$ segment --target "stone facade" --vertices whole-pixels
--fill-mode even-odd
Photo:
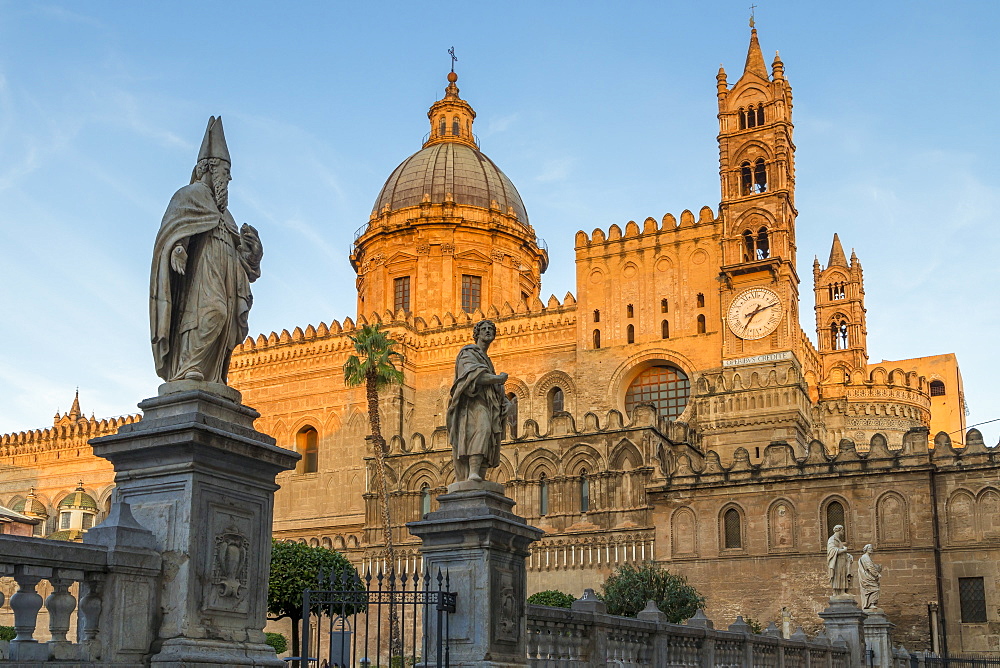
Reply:
[[[529,549],[528,591],[556,588],[580,594],[622,563],[656,560],[689,577],[705,594],[717,620],[743,614],[769,621],[786,606],[796,623],[813,630],[828,599],[823,556],[829,516],[839,507],[853,554],[871,541],[886,567],[881,605],[910,649],[929,646],[928,602],[941,600],[950,650],[1000,649],[997,606],[997,454],[972,430],[966,438],[961,376],[954,354],[869,364],[862,266],[835,235],[827,263],[814,262],[815,340],[801,328],[791,87],[778,57],[767,68],[753,30],[744,71],[733,85],[718,71],[721,204],[575,235],[577,293],[542,301],[539,286],[549,258],[511,181],[477,147],[472,106],[460,98],[455,76],[428,114],[431,129],[423,148],[395,169],[355,240],[350,259],[358,275],[358,315],[248,339],[233,353],[229,380],[262,415],[255,427],[304,455],[296,470],[278,475],[274,535],[343,550],[359,564],[376,562],[380,516],[371,492],[365,389],[343,386],[343,364],[353,350],[349,336],[364,323],[381,323],[399,343],[405,381],[382,394],[382,429],[389,442],[388,475],[401,559],[416,559],[416,541],[403,526],[437,508],[436,498],[454,478],[444,425],[455,354],[472,339],[473,322],[490,316],[499,329],[490,353],[497,367],[511,373],[505,391],[517,402],[497,477],[517,504],[514,511],[547,533]],[[0,503],[25,502],[32,487],[53,532],[55,508],[81,478],[103,514],[111,494],[113,470],[90,452],[85,442],[139,419],[86,420],[77,406],[48,429],[0,436],[9,465],[0,477]],[[983,578],[986,621],[962,623],[958,580]]]

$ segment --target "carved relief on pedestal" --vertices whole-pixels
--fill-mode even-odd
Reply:
[[[520,621],[522,614],[520,601],[523,597],[518,596],[514,572],[508,569],[494,569],[493,574],[493,590],[497,596],[495,603],[497,612],[496,625],[494,629],[494,637],[495,641],[517,643],[520,638]]]
[[[218,587],[217,596],[223,599],[232,598],[239,600],[245,596],[248,577],[248,560],[249,540],[234,527],[230,527],[223,533],[218,535],[215,540],[215,553],[213,575],[213,584]]]

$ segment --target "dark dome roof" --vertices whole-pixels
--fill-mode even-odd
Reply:
[[[429,194],[431,203],[442,204],[447,193],[451,193],[456,204],[489,208],[494,199],[505,214],[510,206],[521,224],[528,225],[528,218],[524,205],[515,187],[505,174],[484,154],[468,145],[456,142],[442,142],[424,148],[403,161],[389,177],[375,203],[375,213],[380,214],[387,203],[391,211],[418,205],[422,202],[424,194]]]

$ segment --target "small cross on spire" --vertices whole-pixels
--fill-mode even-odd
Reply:
[[[456,54],[453,46],[447,49],[452,61],[451,68],[451,72],[454,72],[454,65],[457,60]]]
[[[755,13],[754,11],[757,6],[756,4],[752,4],[750,7],[751,15],[749,23],[750,28],[754,28],[755,26],[755,19],[754,17]]]

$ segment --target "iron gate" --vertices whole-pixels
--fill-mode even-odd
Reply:
[[[403,573],[398,576],[392,570],[386,575],[381,570],[373,576],[369,569],[362,579],[353,569],[350,573],[331,573],[321,579],[317,589],[303,592],[302,639],[302,668],[322,667],[324,661],[328,667],[407,668],[418,665],[427,667],[450,668],[449,634],[451,613],[455,611],[457,595],[450,591],[450,575],[439,571],[433,579],[429,573]]]

